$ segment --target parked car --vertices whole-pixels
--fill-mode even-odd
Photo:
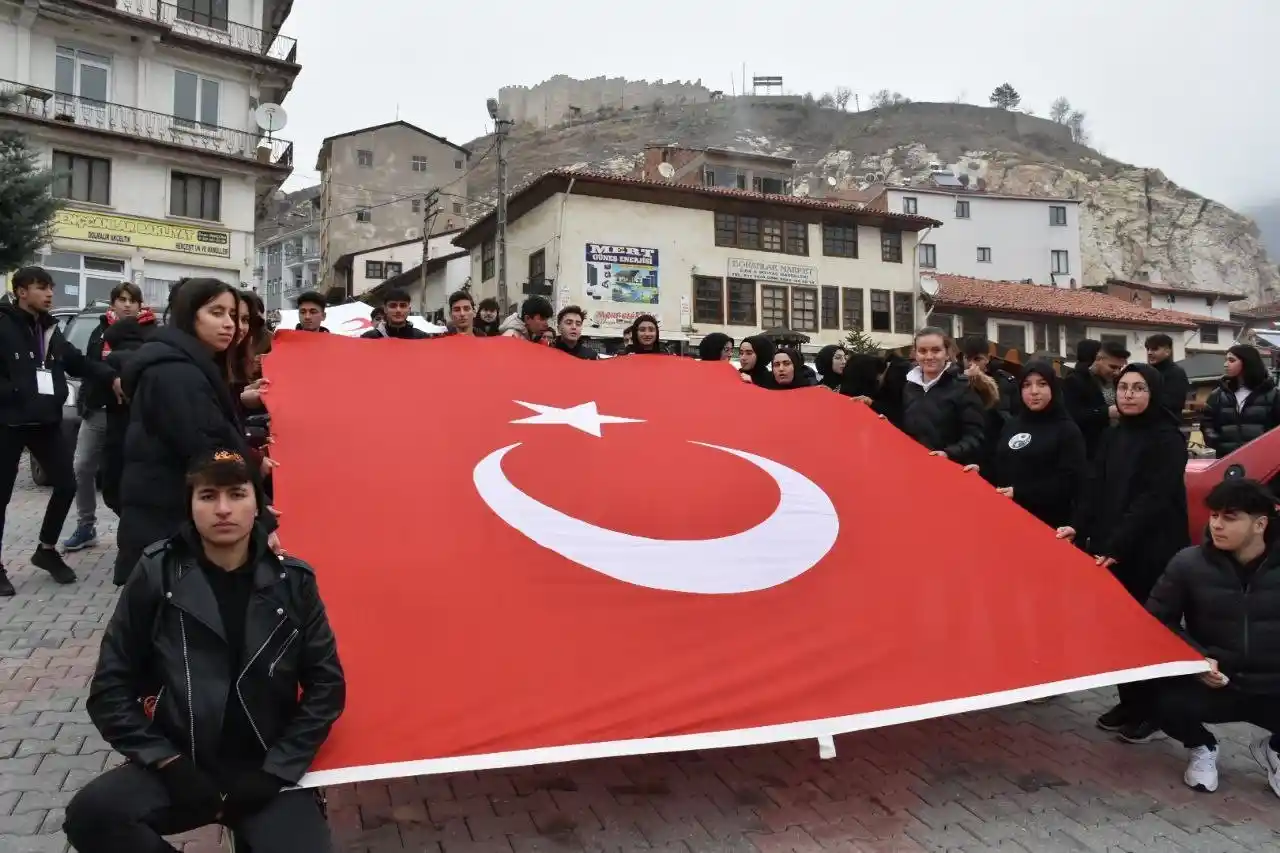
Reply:
[[[1192,459],[1188,461],[1184,479],[1187,493],[1191,541],[1198,544],[1203,540],[1209,514],[1204,505],[1204,500],[1210,490],[1224,479],[1249,478],[1264,482],[1275,492],[1280,491],[1280,429],[1273,429],[1221,459]]]
[[[97,303],[82,310],[66,309],[55,309],[52,313],[59,321],[64,338],[83,353],[87,348],[90,337],[109,307],[102,303]],[[67,376],[68,395],[64,404],[62,426],[67,448],[74,454],[81,418],[78,402],[80,380]],[[49,477],[33,456],[30,463],[33,482],[39,486],[50,486]]]

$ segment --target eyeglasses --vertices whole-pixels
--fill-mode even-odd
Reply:
[[[1117,394],[1122,394],[1134,396],[1150,393],[1148,386],[1139,384],[1133,385],[1123,385],[1116,387]]]

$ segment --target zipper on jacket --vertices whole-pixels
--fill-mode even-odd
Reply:
[[[294,629],[290,635],[286,639],[279,652],[268,667],[268,677],[273,676],[276,665],[279,663],[299,633],[298,629]]]
[[[185,631],[185,621],[183,612],[179,609],[179,620],[186,682],[188,705],[189,731],[191,758],[194,765],[196,762],[196,748],[194,724],[193,690],[187,639]]]
[[[235,682],[235,690],[247,718],[264,751],[269,749],[253,718],[241,691],[241,681],[281,627],[286,623],[288,617],[282,617],[280,621],[272,630],[263,644],[252,656]]]

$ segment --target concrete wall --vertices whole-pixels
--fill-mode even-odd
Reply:
[[[558,75],[532,87],[520,86],[502,87],[497,98],[512,120],[541,127],[555,126],[570,119],[570,107],[578,107],[585,118],[603,107],[628,110],[636,106],[649,110],[657,100],[671,105],[682,102],[705,102],[711,100],[711,90],[701,84],[701,80],[689,82],[676,81],[668,82],[629,81],[624,78],[600,77],[584,80]]]

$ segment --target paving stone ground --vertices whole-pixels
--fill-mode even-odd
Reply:
[[[1240,853],[1280,849],[1280,804],[1246,750],[1256,733],[1247,727],[1222,727],[1222,786],[1215,795],[1191,793],[1181,782],[1185,753],[1166,739],[1144,746],[1124,746],[1091,726],[1094,717],[1108,706],[1110,690],[1062,697],[1044,705],[1025,705],[838,737],[836,759],[819,760],[815,742],[596,761],[342,786],[327,790],[337,849],[351,853],[560,853],[570,851],[666,851],[670,853],[916,853],[920,851],[1030,853],[1140,853]],[[100,530],[106,543],[68,558],[82,577],[76,586],[60,587],[27,564],[48,492],[32,487],[24,471],[8,513],[2,554],[20,594],[0,604],[0,853],[63,853],[62,814],[69,797],[92,776],[118,761],[86,718],[83,699],[95,661],[98,636],[116,598],[110,581],[112,525]],[[189,853],[220,850],[217,828],[173,840]]]

